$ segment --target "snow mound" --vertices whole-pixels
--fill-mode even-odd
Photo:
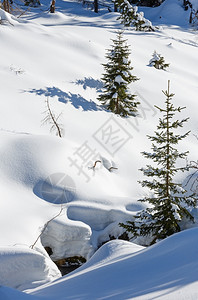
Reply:
[[[8,13],[2,9],[0,7],[0,25],[2,24],[6,25],[5,24],[13,25],[13,26],[18,23],[17,19],[13,16]]]
[[[32,294],[38,296],[48,297],[46,299],[64,299],[64,295],[67,295],[68,299],[92,299],[142,299],[146,300],[161,297],[160,299],[175,299],[181,300],[190,295],[191,299],[197,299],[198,295],[198,232],[198,228],[194,228],[174,235],[151,247],[145,248],[123,241],[112,241],[100,248],[90,261],[71,274],[55,282],[44,287],[37,288]]]
[[[185,26],[189,26],[189,24],[190,10],[186,11],[184,10],[183,5],[183,0],[165,0],[160,6],[152,8],[153,9],[145,8],[143,9],[147,18],[151,20],[154,24],[169,25]]]
[[[41,242],[44,247],[50,247],[53,253],[51,256],[52,260],[56,261],[62,258],[76,256],[82,256],[87,259],[93,254],[93,250],[92,246],[90,242],[91,234],[91,228],[82,222],[78,222],[72,221],[66,218],[65,214],[51,221],[44,232],[41,237]]]
[[[95,268],[100,267],[103,265],[109,264],[119,260],[123,258],[126,258],[127,256],[142,250],[144,249],[144,247],[136,244],[121,240],[114,240],[107,243],[100,248],[91,258],[87,263],[78,270],[76,272],[84,270],[88,268]]]
[[[0,285],[8,286],[14,288],[21,290],[23,290],[28,287],[28,288],[40,285],[61,277],[61,274],[56,266],[47,255],[32,249],[19,246],[13,247],[0,247]]]

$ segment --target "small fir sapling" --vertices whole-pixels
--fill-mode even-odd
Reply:
[[[160,69],[164,70],[169,67],[170,64],[169,63],[165,63],[165,61],[164,57],[163,57],[155,51],[154,52],[152,58],[149,63],[149,65],[155,67],[156,69]]]

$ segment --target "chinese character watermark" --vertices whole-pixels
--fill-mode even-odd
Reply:
[[[127,121],[136,132],[138,132],[140,131],[139,126],[140,125],[139,122],[141,120],[146,120],[148,116],[148,113],[151,113],[151,117],[154,117],[157,113],[157,111],[154,106],[151,105],[140,93],[136,92],[135,94],[140,98],[140,104],[138,107],[138,117],[131,118],[129,119],[128,117]]]
[[[152,118],[157,114],[157,110],[141,95],[136,91],[137,96],[141,99],[140,104],[138,107],[138,117],[125,118],[127,122],[130,126],[125,127],[118,118],[112,116],[107,119],[96,131],[91,137],[109,154],[113,157],[122,148],[133,138],[133,130],[139,133],[140,129],[140,120],[146,120],[149,113],[150,113]],[[79,176],[83,176],[87,183],[91,178],[90,168],[93,170],[92,174],[94,177],[95,167],[100,165],[100,167],[104,166],[103,160],[101,160],[101,155],[94,149],[90,145],[86,140],[73,154],[73,156],[68,158],[70,162],[70,167],[75,167]],[[117,167],[111,167],[107,170],[117,169]]]
[[[89,168],[90,170],[92,161],[94,161],[98,159],[99,156],[100,158],[100,154],[96,152],[96,149],[93,149],[89,146],[88,141],[86,141],[73,153],[73,157],[68,157],[68,158],[70,162],[70,166],[73,167],[73,166],[77,169],[78,173],[78,175],[83,175],[86,180],[86,182],[89,182],[90,180],[90,173],[89,175],[88,170]]]
[[[93,134],[93,138],[111,155],[114,156],[116,152],[120,150],[132,137],[130,133],[113,117],[111,117]]]
[[[52,174],[43,181],[40,187],[40,194],[43,199],[49,202],[56,204],[61,204],[70,202],[75,199],[76,193],[76,187],[75,183],[71,177],[66,174],[62,173],[55,173],[53,174]]]

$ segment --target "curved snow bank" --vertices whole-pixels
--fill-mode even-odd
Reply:
[[[82,270],[83,269],[91,268],[92,269],[97,267],[101,267],[103,265],[109,264],[119,260],[128,256],[126,255],[130,255],[139,251],[143,250],[145,247],[136,244],[121,240],[114,240],[107,243],[100,248],[91,258],[85,265],[80,268],[77,272]]]
[[[105,167],[96,170],[94,177],[87,184],[78,174],[75,168],[71,167],[68,157],[72,157],[75,145],[70,141],[53,137],[25,134],[17,134],[5,132],[1,132],[0,158],[0,180],[1,184],[0,195],[2,200],[0,203],[0,225],[4,228],[4,234],[0,236],[0,242],[1,246],[12,245],[16,243],[31,245],[37,238],[47,222],[59,214],[62,205],[67,213],[49,223],[47,228],[42,236],[42,242],[44,246],[48,246],[52,248],[53,254],[52,258],[55,260],[72,256],[79,255],[88,258],[93,251],[92,247],[96,248],[105,241],[109,240],[109,235],[113,235],[117,237],[124,232],[118,225],[119,222],[125,222],[133,216],[134,212],[125,208],[126,205],[131,202],[131,198],[120,196],[119,190],[125,190],[121,186],[117,189],[121,176],[107,171]],[[111,195],[115,193],[118,193],[118,197]],[[92,171],[87,168],[87,172]],[[12,225],[9,223],[12,219]]]
[[[90,242],[91,232],[91,228],[87,225],[80,222],[75,222],[67,219],[66,215],[62,215],[57,218],[48,224],[48,225],[41,237],[41,241],[44,247],[50,247],[53,253],[51,257],[54,261],[58,260],[62,258],[65,258],[73,256],[82,256],[87,259],[93,254],[93,250],[92,246]]]
[[[77,203],[75,204],[70,204],[67,211],[68,218],[74,220],[78,220],[83,222],[87,224],[94,230],[103,230],[112,223],[117,222],[117,224],[122,221],[125,220],[123,221],[130,219],[132,214],[129,213],[122,210],[116,209],[118,208],[113,209],[109,206],[95,203],[92,204],[88,203],[79,204],[81,203]]]
[[[128,299],[143,299],[145,300],[157,298],[157,299],[178,300],[190,298],[191,299],[198,299],[198,228],[194,228],[174,235],[151,247],[144,249],[131,243],[121,241],[113,241],[99,249],[90,261],[68,276],[64,277],[45,287],[36,289],[32,294],[45,297],[48,299],[64,299],[65,295],[70,299]]]
[[[45,256],[41,253],[34,250],[28,248],[16,247],[9,248],[7,247],[0,247],[0,285],[8,286],[14,288],[21,290],[28,288],[37,286],[51,281],[60,277],[61,277],[61,274],[56,266],[47,255]],[[0,297],[0,299],[6,299],[1,297]]]

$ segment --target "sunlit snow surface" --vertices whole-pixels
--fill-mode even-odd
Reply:
[[[146,16],[157,28],[156,32],[148,33],[125,30],[125,37],[131,49],[130,61],[134,68],[132,73],[141,79],[129,86],[140,102],[139,117],[126,119],[116,116],[102,108],[97,98],[102,88],[101,78],[106,51],[111,45],[117,29],[122,28],[117,20],[118,14],[101,11],[97,15],[77,2],[57,1],[57,10],[54,15],[47,12],[48,4],[44,3],[40,8],[32,10],[20,18],[14,18],[0,10],[2,25],[0,25],[0,74],[1,90],[0,113],[0,223],[1,227],[0,244],[0,284],[21,290],[32,289],[37,286],[58,279],[55,283],[37,291],[31,290],[35,297],[7,288],[0,288],[0,299],[26,299],[30,298],[64,299],[65,295],[70,299],[150,299],[154,297],[164,299],[197,299],[196,242],[197,229],[186,231],[148,249],[143,249],[137,245],[120,241],[112,242],[102,248],[92,257],[97,248],[111,236],[118,237],[123,231],[117,224],[128,220],[144,206],[136,201],[149,192],[141,188],[137,181],[143,179],[139,169],[145,166],[147,162],[139,152],[150,150],[150,143],[145,135],[154,133],[159,115],[153,105],[163,106],[164,97],[161,91],[166,89],[168,80],[171,80],[171,91],[175,93],[174,104],[187,107],[179,117],[191,117],[183,131],[191,130],[189,137],[179,145],[181,151],[189,150],[189,160],[197,161],[197,128],[198,36],[195,27],[188,27],[190,10],[184,11],[181,1],[166,0],[159,8],[141,8]],[[53,251],[52,259],[76,255],[80,255],[91,260],[77,271],[62,279],[60,273],[45,252],[43,246],[50,246]],[[64,129],[64,138],[61,139],[50,133],[50,124],[41,126],[46,110],[45,101],[47,97],[53,111],[57,116],[62,112],[59,121]],[[167,71],[157,70],[148,64],[155,50],[162,55],[170,66]],[[196,173],[189,182],[186,173],[178,176],[178,180],[188,183],[188,189],[197,190]],[[197,209],[192,212],[197,219]],[[46,228],[45,223],[53,219]],[[40,241],[38,236],[44,230]],[[192,1],[196,8],[197,1]],[[185,228],[192,225],[184,224]]]

